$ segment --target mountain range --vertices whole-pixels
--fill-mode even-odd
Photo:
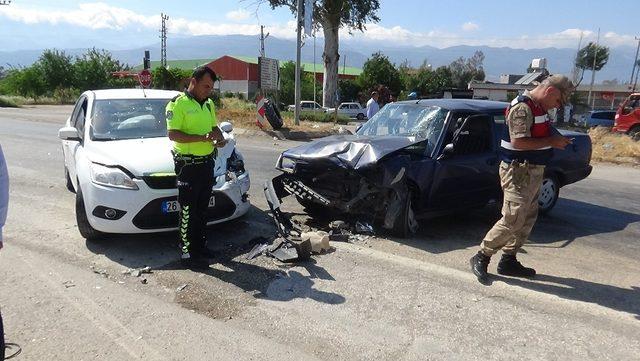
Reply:
[[[374,53],[380,51],[396,64],[406,61],[416,68],[425,62],[435,68],[442,65],[447,65],[459,57],[469,58],[478,50],[485,54],[484,67],[487,80],[497,81],[501,74],[524,74],[531,60],[535,58],[546,58],[549,71],[553,73],[570,74],[577,49],[560,48],[520,49],[505,47],[473,46],[461,45],[441,49],[429,46],[416,47],[406,46],[396,46],[373,42],[357,42],[349,39],[340,42],[340,65],[361,68],[367,59]],[[169,39],[167,43],[167,60],[204,59],[215,59],[223,55],[250,56],[258,56],[260,44],[257,36],[228,35],[224,36],[197,36],[174,38]],[[603,69],[596,74],[596,82],[616,79],[621,83],[628,82],[630,76],[636,49],[629,47],[610,48],[609,60]],[[295,41],[270,36],[265,40],[265,52],[267,57],[283,60],[295,60]],[[34,49],[8,52],[0,50],[0,66],[9,67],[29,66],[38,59],[43,49]],[[109,50],[115,58],[132,66],[140,64],[145,50],[150,50],[152,60],[158,60],[160,53],[160,42],[143,47],[124,50]],[[307,38],[302,51],[302,62],[314,62],[313,38]],[[315,60],[320,66],[323,47],[323,39],[317,39],[315,49]],[[87,50],[83,48],[62,49],[68,54],[74,56],[81,54]],[[591,77],[588,71],[585,75],[585,81]]]

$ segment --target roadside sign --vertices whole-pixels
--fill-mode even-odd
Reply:
[[[140,71],[138,75],[138,79],[140,84],[143,88],[148,88],[151,84],[152,80],[152,76],[149,70],[145,69],[141,71]]]
[[[264,57],[259,57],[258,60],[259,72],[259,76],[258,78],[259,82],[258,87],[263,90],[278,90],[279,63],[277,59],[266,58]]]
[[[256,106],[257,110],[256,117],[256,123],[258,127],[263,128],[268,124],[267,121],[265,114],[266,110],[264,106],[267,98],[261,97],[257,100],[257,104]]]

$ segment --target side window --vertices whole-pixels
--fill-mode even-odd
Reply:
[[[360,108],[355,104],[351,104],[350,107],[351,109],[355,109],[356,110]]]
[[[79,99],[79,104],[77,105],[77,109],[75,109],[73,115],[73,119],[71,119],[72,126],[77,129],[81,139],[84,138],[84,128],[86,116],[87,106],[88,101],[86,97]]]
[[[454,148],[455,154],[462,155],[478,154],[492,151],[494,144],[492,133],[492,117],[488,115],[476,115],[469,117],[464,117],[461,122],[457,122],[454,134]]]

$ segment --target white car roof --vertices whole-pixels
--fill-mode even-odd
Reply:
[[[146,89],[145,88],[144,93],[142,89],[107,89],[103,90],[99,90],[91,91],[97,100],[110,99],[140,99],[144,98],[157,99],[170,99],[180,94],[181,92],[170,90]]]

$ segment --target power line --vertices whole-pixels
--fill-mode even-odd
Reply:
[[[165,14],[161,13],[162,24],[161,27],[161,66],[166,68],[167,64],[167,55],[166,57],[167,46],[166,42],[167,36],[167,30],[166,21],[170,18]]]

